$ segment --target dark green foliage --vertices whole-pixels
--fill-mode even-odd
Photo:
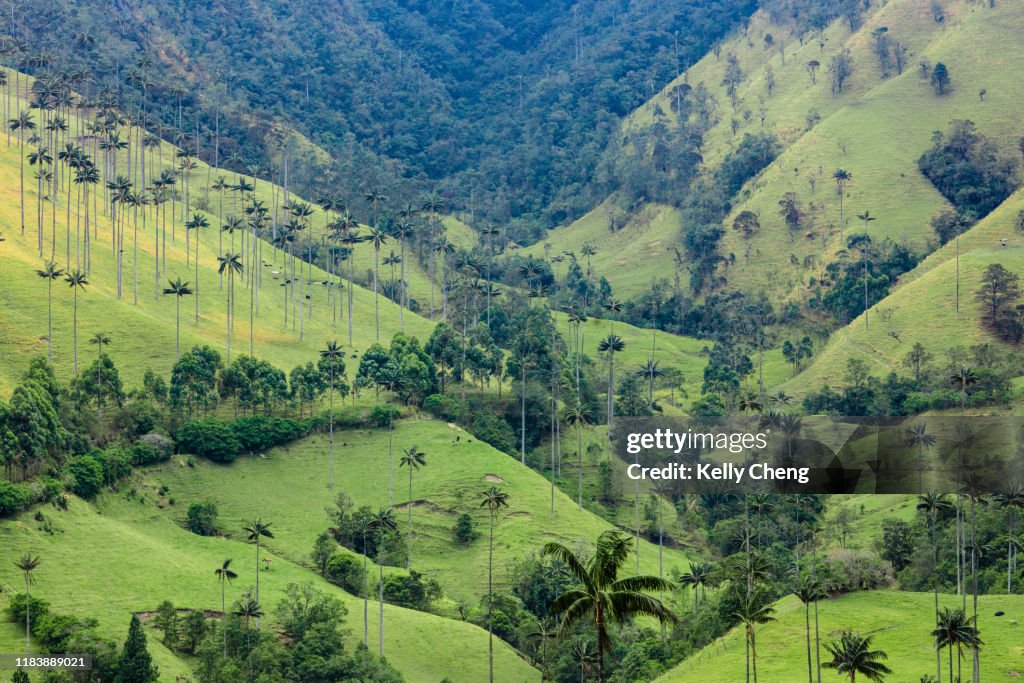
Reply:
[[[329,558],[326,567],[326,578],[333,583],[356,595],[361,595],[363,591],[363,576],[361,564],[351,555],[340,553],[336,553]]]
[[[217,531],[218,507],[215,501],[208,500],[203,502],[195,502],[191,503],[188,509],[186,519],[187,527],[192,533],[203,536],[211,536],[216,535]]]
[[[457,398],[436,394],[432,394],[425,399],[422,407],[425,411],[438,418],[451,422],[456,422],[462,417],[464,410],[464,406]]]
[[[118,371],[109,355],[104,353],[90,365],[84,368],[79,376],[72,379],[70,388],[75,401],[80,404],[92,402],[101,408],[110,404],[120,407],[123,403],[125,396]],[[152,429],[151,425],[143,430],[145,431]]]
[[[1001,156],[995,143],[976,131],[975,124],[969,120],[953,120],[948,135],[937,131],[933,134],[933,145],[918,160],[919,169],[955,207],[961,213],[970,215],[977,219],[984,217],[1007,198],[1017,187],[1016,171],[1017,163],[1015,159]]]
[[[746,182],[758,174],[772,162],[778,154],[779,146],[778,142],[774,135],[767,133],[750,134],[746,133],[735,150],[731,151],[723,160],[717,174],[717,181],[728,198],[735,195]]]
[[[937,95],[943,95],[949,87],[950,79],[949,71],[944,63],[938,61],[933,68],[930,79],[932,85]]]
[[[477,538],[479,535],[475,528],[475,523],[470,515],[464,513],[460,515],[452,529],[453,537],[457,544],[467,545]]]
[[[324,530],[316,539],[310,555],[310,558],[321,575],[326,577],[329,562],[335,549],[337,544],[328,532]]]
[[[516,437],[508,422],[488,410],[483,409],[475,412],[469,428],[470,433],[477,438],[498,450],[510,454],[514,454],[516,449]]]
[[[180,621],[180,641],[181,647],[186,653],[194,654],[205,636],[212,629],[202,610],[189,610],[184,617]]]
[[[370,412],[368,419],[370,424],[380,428],[388,426],[401,417],[401,413],[399,409],[393,406],[386,404],[381,404],[374,407]]]
[[[97,495],[104,484],[104,470],[103,463],[95,455],[91,454],[77,457],[68,463],[66,470],[70,478],[70,490],[78,496],[84,499],[91,499]]]
[[[163,462],[169,459],[173,453],[174,441],[161,434],[151,433],[142,436],[131,446],[132,464],[136,466],[143,466]]]
[[[1018,275],[1009,271],[1001,264],[996,263],[988,265],[983,275],[980,288],[976,292],[975,298],[982,308],[982,323],[1001,339],[1019,344],[1024,337],[1024,308],[1018,304],[1021,294]]]
[[[218,463],[230,463],[235,459],[241,450],[241,445],[238,441],[234,431],[229,424],[216,419],[187,422],[179,429],[176,435],[176,439],[179,451],[189,453],[208,458]]]
[[[27,506],[31,501],[31,493],[28,487],[20,484],[13,484],[4,480],[0,480],[0,517],[13,515],[19,512]]]
[[[878,549],[882,558],[891,563],[895,572],[900,572],[909,562],[915,550],[913,529],[909,523],[901,520],[887,519],[882,521],[882,535],[878,542]]]
[[[239,446],[239,453],[257,454],[306,436],[309,430],[308,426],[305,422],[293,419],[278,417],[255,416],[238,418],[229,423],[233,435]]]
[[[129,627],[129,631],[118,664],[118,668],[115,683],[154,683],[158,678],[158,672],[147,649],[145,633],[137,616],[133,615]]]
[[[865,311],[865,263],[867,275],[867,307],[872,307],[886,296],[899,276],[913,268],[920,258],[902,245],[894,243],[887,238],[877,245],[865,233],[849,236],[847,247],[851,257],[844,262],[834,261],[825,267],[825,289],[817,288],[808,304],[812,307],[826,310],[842,322],[848,322]]]
[[[386,602],[413,609],[427,611],[434,599],[441,597],[442,592],[440,586],[435,580],[427,578],[413,569],[408,576],[400,575],[389,575],[384,578],[384,596]]]

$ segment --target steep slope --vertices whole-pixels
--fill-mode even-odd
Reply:
[[[43,512],[56,531],[47,535],[29,513],[0,523],[0,532],[6,557],[31,552],[43,558],[32,595],[44,598],[56,612],[97,617],[100,635],[122,644],[131,612],[153,611],[162,600],[171,600],[176,606],[220,611],[220,588],[212,571],[228,557],[233,558],[240,577],[228,589],[228,601],[237,599],[250,583],[254,548],[234,539],[197,537],[176,525],[156,509],[157,496],[116,494],[104,495],[94,506],[74,498],[68,511],[46,508]],[[487,678],[487,632],[467,623],[392,606],[385,606],[385,654],[408,681],[437,681],[445,678],[469,683]],[[290,583],[309,583],[341,600],[348,611],[346,644],[350,651],[362,637],[362,601],[320,579],[317,575],[269,549],[273,569],[260,573],[261,603],[272,613]],[[495,644],[495,670],[501,680],[523,681],[536,679],[536,673],[510,648],[499,641]],[[158,643],[159,639],[151,632],[148,646],[161,670],[161,681],[174,681],[178,675],[190,675],[189,665]],[[17,591],[22,579],[11,562],[0,563],[0,602]],[[22,629],[10,629],[6,623],[0,633],[0,649],[16,653],[24,645]],[[377,652],[377,609],[370,609],[370,650]],[[465,647],[451,648],[456,641]]]

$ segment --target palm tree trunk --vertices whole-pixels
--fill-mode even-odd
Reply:
[[[810,602],[805,603],[805,621],[806,643],[807,655],[808,677],[808,683],[813,683],[811,648],[810,629]]]
[[[366,544],[366,534],[364,529],[363,536],[363,546],[364,564],[363,569],[364,587],[364,646],[368,647],[368,575],[367,564],[368,550]]]
[[[31,652],[31,643],[30,610],[31,606],[30,591],[30,583],[29,574],[25,571],[26,601],[26,657],[30,656]]]
[[[52,364],[52,287],[53,279],[48,277],[48,333],[47,338],[48,356],[47,361]]]
[[[73,316],[73,365],[74,375],[78,377],[78,366],[77,343],[77,294],[78,286],[72,288],[76,291],[74,291]]]
[[[334,477],[333,454],[334,446],[333,429],[334,419],[333,404],[334,382],[334,358],[329,358],[331,363],[329,397],[329,489],[334,489]]]
[[[225,579],[222,575],[221,581],[222,595],[222,627],[223,641],[224,657],[227,658],[227,643],[226,620],[226,611],[225,588],[224,581],[225,583]]]
[[[379,657],[384,657],[384,611],[383,588],[383,563],[380,554],[380,550],[378,550],[379,582]]]
[[[413,473],[412,466],[410,466],[409,473],[408,519],[409,535],[409,539],[407,543],[407,570],[411,570],[411,556],[412,522],[413,492],[412,488],[413,482]]]
[[[375,258],[374,263],[374,277],[373,281],[374,287],[375,317],[375,323],[376,341],[380,339],[379,310],[378,281],[379,257],[379,245],[375,242],[374,249]]]
[[[494,683],[493,651],[493,621],[492,617],[493,609],[493,580],[493,547],[494,525],[494,513],[492,509],[490,519],[489,550],[488,577],[488,623],[489,645],[489,682]],[[603,679],[603,668],[601,678]]]

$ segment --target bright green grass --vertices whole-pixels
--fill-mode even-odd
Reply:
[[[853,516],[852,529],[846,540],[846,547],[872,550],[874,541],[879,537],[882,522],[887,519],[895,519],[909,522],[915,517],[917,498],[903,494],[857,494],[842,496],[833,496],[829,498],[826,514],[826,522],[830,521],[840,509],[847,509]],[[833,525],[827,523],[826,527],[835,537],[825,539],[837,546],[839,541]]]
[[[513,561],[537,553],[545,541],[555,540],[568,544],[591,543],[610,525],[588,511],[578,511],[575,502],[576,479],[575,436],[566,432],[563,443],[563,476],[574,497],[555,491],[555,514],[552,518],[550,481],[457,428],[435,421],[414,419],[397,422],[394,434],[394,510],[401,529],[408,529],[408,471],[398,465],[402,450],[413,445],[426,454],[427,465],[413,473],[413,567],[439,581],[449,597],[475,605],[487,591],[487,514],[480,506],[480,493],[494,484],[510,494],[510,507],[499,514],[495,532],[495,582],[506,587]],[[330,525],[324,512],[339,492],[345,492],[357,504],[378,508],[388,506],[388,432],[384,429],[335,432],[336,490],[328,490],[328,437],[317,436],[257,458],[242,458],[226,468],[198,460],[193,470],[176,460],[149,473],[151,485],[166,484],[180,504],[164,512],[174,519],[181,519],[189,502],[210,498],[218,503],[225,532],[237,534],[243,521],[258,515],[273,522],[276,536],[269,546],[294,562],[307,562],[315,537]],[[471,513],[482,536],[465,548],[453,543],[451,529],[462,512]],[[641,550],[643,570],[657,574],[657,547],[645,542]],[[596,477],[593,458],[584,455],[584,476],[589,485]],[[686,561],[682,554],[672,550],[666,555],[675,564]]]
[[[668,207],[652,206],[631,218],[626,227],[614,234],[609,231],[606,210],[603,204],[568,226],[551,230],[544,241],[523,249],[519,253],[545,258],[545,245],[550,245],[550,257],[569,251],[574,252],[585,271],[586,260],[581,254],[582,247],[588,243],[598,251],[591,259],[593,278],[606,277],[611,284],[617,297],[624,298],[637,295],[656,280],[673,278],[676,273],[674,246],[677,241],[680,225],[678,212]],[[565,262],[554,266],[557,275],[563,278],[569,265]]]
[[[872,647],[887,652],[886,664],[895,672],[885,680],[916,682],[925,673],[935,674],[935,657],[929,633],[933,627],[933,594],[889,591],[855,592],[819,603],[819,628],[823,643],[835,639],[845,627],[861,633],[873,632]],[[1024,663],[1020,622],[1024,620],[1024,596],[979,596],[979,627],[985,644],[980,657],[983,680],[1014,681],[1020,678]],[[758,680],[787,682],[805,680],[807,675],[804,605],[792,595],[777,602],[777,620],[757,629]],[[734,629],[726,635],[657,680],[667,683],[698,681],[710,683],[734,683],[745,679],[744,641],[740,629]],[[950,595],[941,595],[940,607],[959,607],[961,598]],[[822,681],[844,680],[832,670],[823,668]],[[948,656],[943,650],[943,680],[948,680]],[[970,656],[968,652],[963,671],[969,678],[971,667]],[[812,609],[811,620],[812,658],[814,645],[814,620]],[[827,652],[821,647],[822,662],[829,660]],[[1004,617],[993,616],[997,609],[1006,612]]]
[[[237,599],[253,579],[254,548],[236,540],[197,537],[185,531],[156,509],[156,497],[146,494],[144,502],[128,499],[120,492],[103,496],[95,507],[75,499],[67,513],[47,507],[42,509],[58,530],[55,535],[44,534],[29,513],[0,523],[5,558],[29,551],[42,557],[32,594],[47,600],[55,610],[98,618],[100,635],[123,643],[131,611],[153,610],[164,599],[172,600],[176,606],[220,610],[220,590],[212,570],[231,557],[240,576],[228,589],[228,601]],[[409,681],[437,681],[446,676],[454,680],[473,682],[487,678],[487,632],[467,623],[391,606],[385,606],[385,654]],[[276,607],[287,584],[309,582],[341,599],[349,611],[346,621],[348,647],[353,647],[362,636],[362,601],[324,582],[314,573],[289,561],[270,546],[272,566],[260,576],[261,602],[269,611]],[[497,640],[494,654],[498,680],[522,681],[535,679],[535,672],[506,645]],[[148,644],[163,674],[161,680],[174,681],[176,675],[189,673],[182,663],[158,643],[152,632]],[[17,652],[23,648],[23,632],[5,624],[0,631],[0,651]],[[0,585],[6,595],[18,591],[22,579],[10,562],[0,562]],[[377,604],[370,603],[370,649],[377,652]]]

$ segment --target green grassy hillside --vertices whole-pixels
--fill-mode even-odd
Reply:
[[[586,510],[580,512],[575,504],[576,478],[575,438],[565,437],[563,478],[572,498],[555,488],[555,514],[551,516],[551,483],[542,475],[520,465],[517,459],[499,452],[456,427],[431,420],[408,419],[397,423],[394,432],[394,500],[396,518],[403,530],[408,529],[408,470],[397,464],[403,450],[414,445],[426,455],[426,466],[416,471],[413,478],[413,567],[441,583],[448,597],[475,606],[486,592],[488,551],[486,533],[489,518],[479,502],[479,492],[494,484],[510,495],[509,508],[499,514],[495,534],[495,577],[498,585],[507,585],[512,562],[537,553],[545,541],[556,540],[571,545],[591,542],[610,525]],[[258,458],[243,458],[227,468],[200,461],[191,469],[178,459],[149,473],[150,486],[167,485],[180,504],[164,512],[173,519],[181,519],[189,502],[211,498],[218,503],[226,532],[237,532],[243,521],[259,515],[274,522],[276,533],[269,546],[294,562],[307,562],[315,537],[330,525],[324,512],[341,490],[357,504],[377,509],[389,505],[388,430],[337,432],[335,456],[336,490],[327,489],[328,445],[326,436],[316,436],[285,448],[276,449]],[[472,514],[480,537],[466,547],[454,543],[451,531],[460,513]],[[641,551],[643,570],[657,574],[657,548],[644,541]],[[584,455],[584,474],[589,487],[597,477],[592,456]],[[676,551],[666,551],[667,566],[685,566],[686,556]]]
[[[873,632],[872,648],[884,650],[889,656],[885,663],[895,672],[890,678],[895,681],[918,681],[923,674],[935,672],[935,657],[929,633],[933,626],[933,598],[931,594],[887,591],[854,593],[819,603],[820,634],[823,641],[833,640],[844,627],[859,633]],[[1024,618],[1024,596],[979,596],[979,627],[985,641],[981,656],[981,669],[984,680],[1017,681],[1024,670],[1024,651],[1021,647],[1021,622]],[[757,628],[757,665],[759,681],[798,681],[806,678],[807,670],[804,609],[799,600],[790,595],[777,603],[776,621]],[[659,679],[663,683],[698,681],[710,683],[732,683],[744,679],[745,665],[744,643],[741,631],[735,629]],[[942,595],[940,606],[956,607],[961,605],[959,596]],[[822,669],[822,681],[841,680],[833,670]],[[948,677],[948,657],[943,651],[943,681]],[[970,655],[964,663],[964,674],[970,676]],[[827,653],[822,647],[822,661],[827,661]],[[996,610],[1005,612],[1004,616],[994,617]],[[813,611],[811,619],[813,657]]]
[[[0,524],[5,557],[31,552],[42,557],[32,594],[47,600],[55,611],[97,618],[99,634],[122,644],[131,612],[152,611],[165,599],[180,607],[220,611],[220,587],[212,571],[230,556],[240,576],[228,589],[228,601],[235,600],[251,582],[255,548],[235,539],[198,537],[184,530],[157,509],[156,497],[146,493],[134,498],[122,493],[105,495],[94,505],[74,499],[66,513],[47,507],[43,511],[55,530],[53,534],[45,534],[29,512]],[[435,682],[443,678],[469,682],[487,678],[487,632],[464,622],[391,606],[385,606],[385,655],[409,681]],[[340,599],[348,610],[345,628],[350,649],[362,636],[362,601],[329,584],[310,571],[294,563],[271,548],[272,568],[260,574],[261,604],[275,608],[288,584],[309,582]],[[518,681],[535,680],[536,672],[500,640],[495,645],[495,667],[501,680]],[[174,681],[177,675],[189,675],[189,666],[161,645],[157,636],[150,632],[149,648],[161,670],[161,681]],[[6,603],[6,596],[23,589],[20,575],[10,561],[0,563],[0,603]],[[23,630],[5,622],[0,629],[0,651],[17,652],[24,648]],[[370,649],[375,652],[378,644],[376,606],[370,610]],[[463,647],[450,647],[456,641]]]

